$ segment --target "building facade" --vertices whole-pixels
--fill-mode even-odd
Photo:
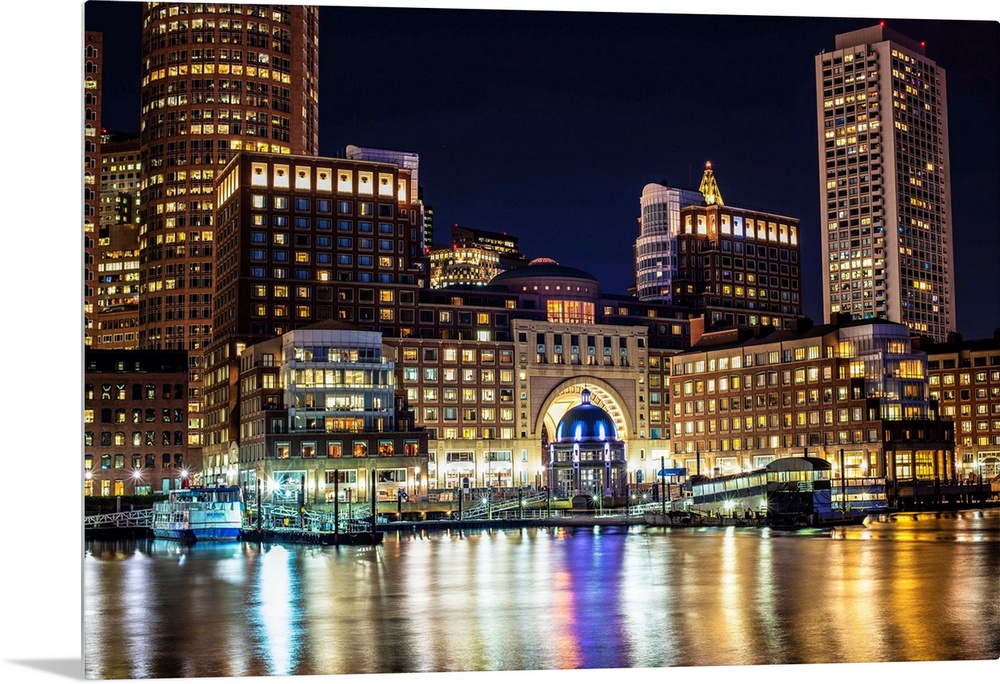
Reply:
[[[928,359],[928,378],[931,398],[938,401],[942,418],[954,422],[956,453],[956,476],[964,482],[979,477],[990,479],[1000,475],[1000,331],[996,331],[992,339],[964,340],[957,336],[945,343],[935,343],[922,338],[918,342],[919,348],[926,352]]]
[[[803,318],[794,329],[753,334],[746,329],[732,328],[702,335],[694,325],[693,348],[671,358],[672,453],[692,474],[723,475],[760,468],[772,460],[790,456],[812,456],[843,465],[846,477],[886,477],[892,481],[951,479],[955,477],[953,422],[942,419],[928,389],[926,353],[912,349],[907,327],[886,321],[851,321],[845,316],[830,324],[815,326]]]
[[[430,287],[435,288],[451,287],[456,285],[467,286],[487,285],[499,273],[528,264],[528,259],[520,253],[518,238],[507,234],[459,226],[455,224],[451,230],[451,246],[435,246],[428,251]]]
[[[189,479],[198,480],[201,470],[200,463],[189,460],[187,437],[187,353],[183,351],[87,350],[84,357],[84,495],[114,496],[163,492],[181,488]]]
[[[239,428],[236,387],[238,348],[331,318],[377,330],[397,330],[400,323],[416,326],[416,290],[426,282],[420,243],[419,205],[412,201],[410,172],[391,164],[359,160],[242,153],[220,173],[215,200],[218,207],[214,341],[206,355],[205,438],[204,462],[213,474],[228,472],[228,459]]]
[[[815,66],[820,188],[822,198],[824,316],[844,312],[857,319],[880,318],[901,322],[914,332],[943,343],[956,324],[946,76],[944,70],[926,55],[922,44],[880,25],[836,36],[835,49],[815,56]]]
[[[477,486],[530,486],[544,482],[544,448],[560,417],[587,387],[597,403],[620,421],[619,432],[635,462],[630,477],[648,479],[648,461],[667,431],[666,397],[658,374],[656,393],[646,394],[647,364],[662,368],[661,355],[688,344],[687,318],[669,306],[602,294],[598,282],[587,273],[543,259],[498,275],[483,287],[427,288],[416,207],[407,201],[408,171],[389,164],[343,159],[243,154],[220,174],[215,199],[218,207],[214,336],[206,364],[207,477],[228,477],[240,449],[246,417],[238,381],[240,359],[248,346],[330,319],[381,334],[386,345],[399,348],[398,386],[428,438],[427,489],[455,487],[466,479]]]
[[[191,447],[198,448],[203,442],[204,351],[212,339],[212,300],[215,289],[215,205],[213,190],[217,174],[235,155],[244,150],[282,155],[317,153],[318,146],[318,7],[294,5],[203,4],[144,2],[142,14],[141,131],[139,347],[143,349],[182,349],[199,353],[190,354],[189,405]]]
[[[425,491],[428,459],[426,431],[414,429],[412,419],[396,390],[394,349],[383,347],[381,333],[343,326],[335,321],[292,331],[244,349],[240,356],[240,430],[237,462],[231,466],[239,471],[238,481],[245,489],[279,501],[287,499],[297,500],[301,492],[306,503],[369,501],[372,495],[370,472],[375,474],[375,499],[384,501]]]
[[[96,265],[98,254],[97,236],[100,212],[101,131],[103,44],[103,34],[89,31],[84,34],[84,57],[83,104],[84,118],[83,145],[84,149],[83,164],[84,193],[83,212],[83,290],[84,298],[83,302],[84,344],[91,345],[94,327],[94,315],[97,305],[97,280]]]
[[[640,301],[657,301],[671,303],[673,296],[673,278],[677,270],[676,239],[681,231],[680,210],[685,207],[704,204],[704,197],[700,191],[668,187],[665,183],[648,183],[643,189],[640,199],[639,235],[634,245],[636,287],[635,294]]]
[[[138,135],[105,134],[102,142],[101,197],[97,260],[95,264],[97,275],[97,295],[91,347],[95,349],[136,349],[138,342],[139,244],[138,237],[138,194],[141,167]]]
[[[681,229],[676,239],[677,270],[673,280],[673,303],[703,313],[711,325],[768,325],[778,328],[790,327],[802,311],[801,262],[797,219],[773,214],[715,204],[700,205],[681,209]]]

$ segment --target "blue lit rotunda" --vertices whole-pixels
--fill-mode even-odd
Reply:
[[[618,439],[614,421],[605,410],[591,403],[591,392],[585,388],[581,393],[581,402],[566,412],[556,427],[555,439],[549,443],[549,480],[558,496],[582,495],[611,497],[624,496],[627,492],[627,466],[624,442]]]

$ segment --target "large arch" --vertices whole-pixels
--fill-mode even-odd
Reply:
[[[556,426],[565,412],[580,402],[580,393],[585,388],[590,390],[592,403],[605,410],[614,421],[619,440],[626,442],[636,432],[634,419],[627,409],[627,405],[619,392],[610,383],[593,376],[578,376],[565,380],[554,387],[542,401],[533,431],[534,435],[541,435],[543,426],[550,437],[554,437]]]

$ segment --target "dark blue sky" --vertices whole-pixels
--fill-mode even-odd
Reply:
[[[697,187],[704,161],[711,160],[726,203],[798,217],[802,226],[805,312],[816,320],[822,319],[819,206],[813,58],[833,46],[835,34],[885,21],[889,27],[926,43],[928,55],[947,71],[958,325],[965,338],[989,337],[1000,324],[1000,205],[1000,149],[998,145],[1000,25],[995,21],[762,17],[323,7],[321,11],[320,154],[337,155],[350,143],[418,152],[425,202],[434,208],[436,235],[445,238],[452,223],[515,234],[528,256],[548,256],[597,276],[606,292],[624,293],[633,280],[632,255],[641,190],[646,183],[663,180],[680,187]],[[106,32],[104,125],[111,130],[139,129],[139,3],[87,2],[84,8],[86,28]]]

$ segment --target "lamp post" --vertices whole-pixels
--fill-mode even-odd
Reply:
[[[664,494],[665,480],[666,473],[665,472],[665,458],[661,456],[661,468],[660,472],[661,486],[660,498],[661,502],[661,511],[665,524],[666,520],[666,498]]]

